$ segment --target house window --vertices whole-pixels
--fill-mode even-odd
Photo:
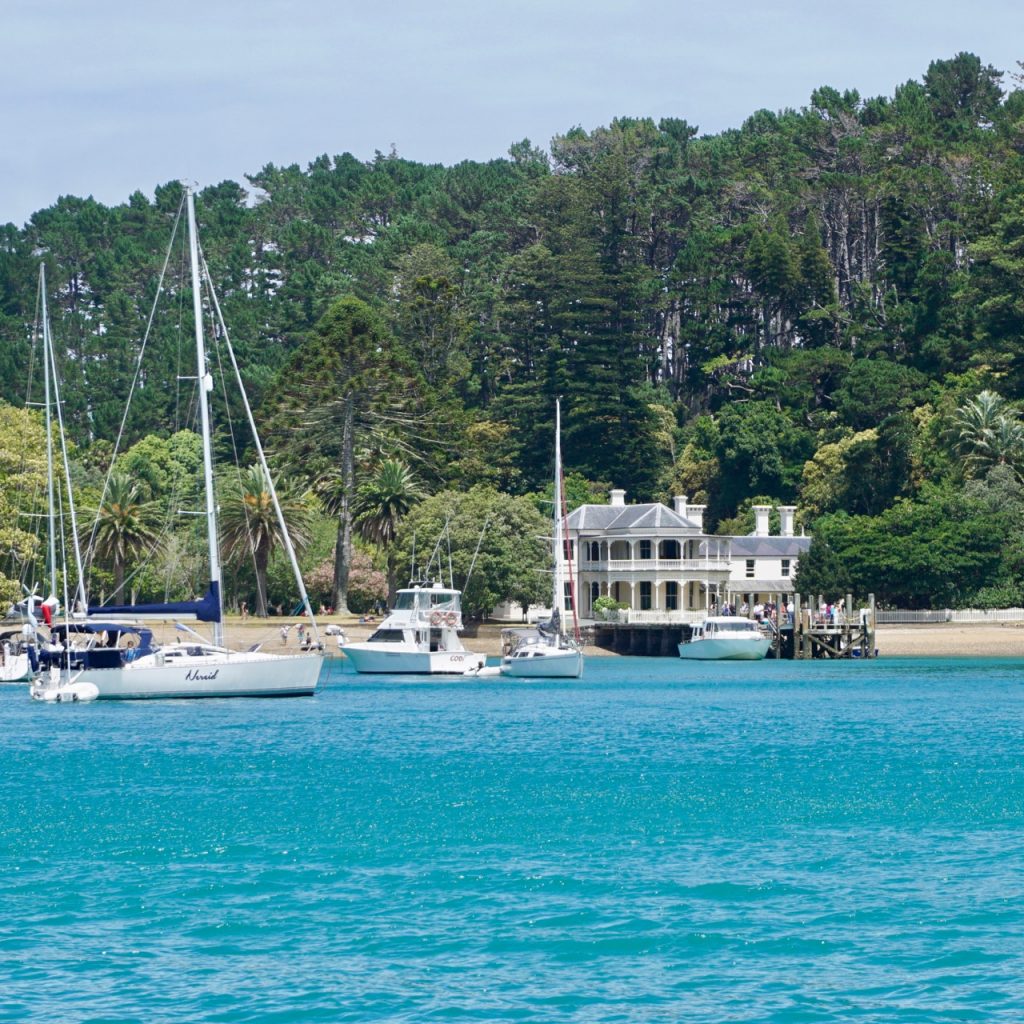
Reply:
[[[677,610],[679,605],[679,586],[677,582],[669,580],[666,584],[665,595],[665,604],[666,610],[673,611]]]
[[[745,563],[745,574],[746,578],[751,579],[755,577],[755,559],[747,559]]]
[[[660,546],[660,557],[664,559],[678,559],[681,557],[680,552],[680,546],[678,541],[674,540],[664,540]]]
[[[639,558],[643,560],[647,560],[651,559],[652,548],[650,539],[639,541]]]
[[[600,543],[595,541],[589,543],[589,559],[595,562],[600,561]]]
[[[571,612],[573,607],[572,600],[572,584],[566,581],[563,585],[563,612]]]
[[[781,576],[785,578],[789,577],[791,573],[791,563],[790,559],[781,559]]]
[[[600,596],[600,584],[593,582],[590,585],[590,606],[592,610],[594,604]]]
[[[652,607],[652,585],[650,581],[641,581],[640,586],[640,610],[650,610]]]

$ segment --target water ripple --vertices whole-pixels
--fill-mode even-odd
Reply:
[[[14,688],[0,690],[5,793],[0,824],[0,1022],[49,1022],[564,1021],[582,1022],[1019,1021],[1024,1013],[1024,879],[1019,853],[1024,814],[1024,698],[1020,662],[890,662],[708,667],[645,659],[591,660],[584,683],[509,687],[498,681],[403,683],[338,674],[315,700],[135,704],[40,708]]]

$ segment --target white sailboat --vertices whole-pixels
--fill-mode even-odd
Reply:
[[[35,586],[15,608],[25,621],[19,633],[7,633],[3,639],[3,652],[0,661],[0,682],[30,682],[38,676],[40,654],[45,648],[48,641],[40,631],[39,617],[50,627],[61,605],[57,596],[58,582],[57,542],[58,522],[55,499],[57,487],[54,453],[53,409],[57,409],[58,431],[61,440],[66,483],[68,487],[66,503],[71,519],[71,531],[77,545],[73,500],[71,496],[59,391],[53,372],[54,361],[47,302],[45,264],[40,263],[38,284],[39,312],[33,342],[37,336],[41,342],[41,358],[43,366],[44,394],[43,402],[47,480],[47,556],[44,576],[48,576],[49,594],[45,599],[37,598]]]
[[[549,622],[538,624],[536,633],[521,637],[503,658],[500,667],[501,675],[517,678],[581,678],[583,669],[583,655],[577,639],[567,636],[562,626],[562,614],[565,602],[565,585],[562,561],[569,562],[565,547],[564,522],[565,518],[560,441],[560,402],[556,401],[555,460],[553,527],[553,554],[554,558],[552,614]],[[570,595],[575,617],[575,595],[570,585]]]
[[[461,591],[437,583],[405,588],[397,592],[395,605],[381,624],[366,641],[340,644],[340,649],[359,673],[447,675],[475,674],[484,668],[487,656],[465,650],[458,634],[462,628]]]
[[[88,619],[54,624],[48,658],[53,670],[43,673],[31,689],[33,698],[48,701],[96,698],[105,699],[290,696],[314,694],[322,666],[322,645],[274,487],[216,297],[212,300],[236,378],[258,455],[315,643],[313,650],[292,654],[269,654],[256,649],[233,651],[223,643],[221,578],[212,456],[209,398],[213,386],[204,343],[199,249],[192,189],[185,188],[193,298],[199,409],[204,462],[205,515],[208,536],[210,585],[202,600],[167,604],[88,608]],[[190,634],[189,642],[156,646],[152,632],[139,619],[195,620],[212,624],[212,643],[188,627],[177,626]]]

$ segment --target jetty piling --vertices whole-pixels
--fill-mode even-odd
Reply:
[[[824,602],[820,594],[814,603],[805,604],[801,594],[791,594],[788,615],[782,615],[783,600],[788,595],[772,594],[770,599],[777,610],[775,619],[761,624],[772,641],[767,656],[776,659],[817,659],[872,658],[876,656],[875,635],[875,597],[870,593],[866,606],[853,610],[853,595],[847,593],[841,609],[834,607],[830,616],[822,613]],[[596,622],[590,628],[593,644],[621,654],[647,656],[676,656],[679,642],[690,639],[691,625],[677,621],[653,622],[630,622],[628,616],[624,621]]]

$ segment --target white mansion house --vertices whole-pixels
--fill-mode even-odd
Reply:
[[[610,492],[610,505],[581,505],[567,519],[580,617],[593,618],[593,603],[605,594],[629,607],[629,621],[691,621],[728,603],[738,607],[745,601],[752,605],[791,594],[799,556],[810,546],[810,537],[793,535],[795,506],[778,506],[781,525],[779,536],[769,535],[770,506],[754,506],[756,529],[748,536],[720,536],[705,534],[703,524],[704,505],[689,505],[686,497],[675,497],[671,509],[660,503],[626,505],[624,490],[615,489]]]

